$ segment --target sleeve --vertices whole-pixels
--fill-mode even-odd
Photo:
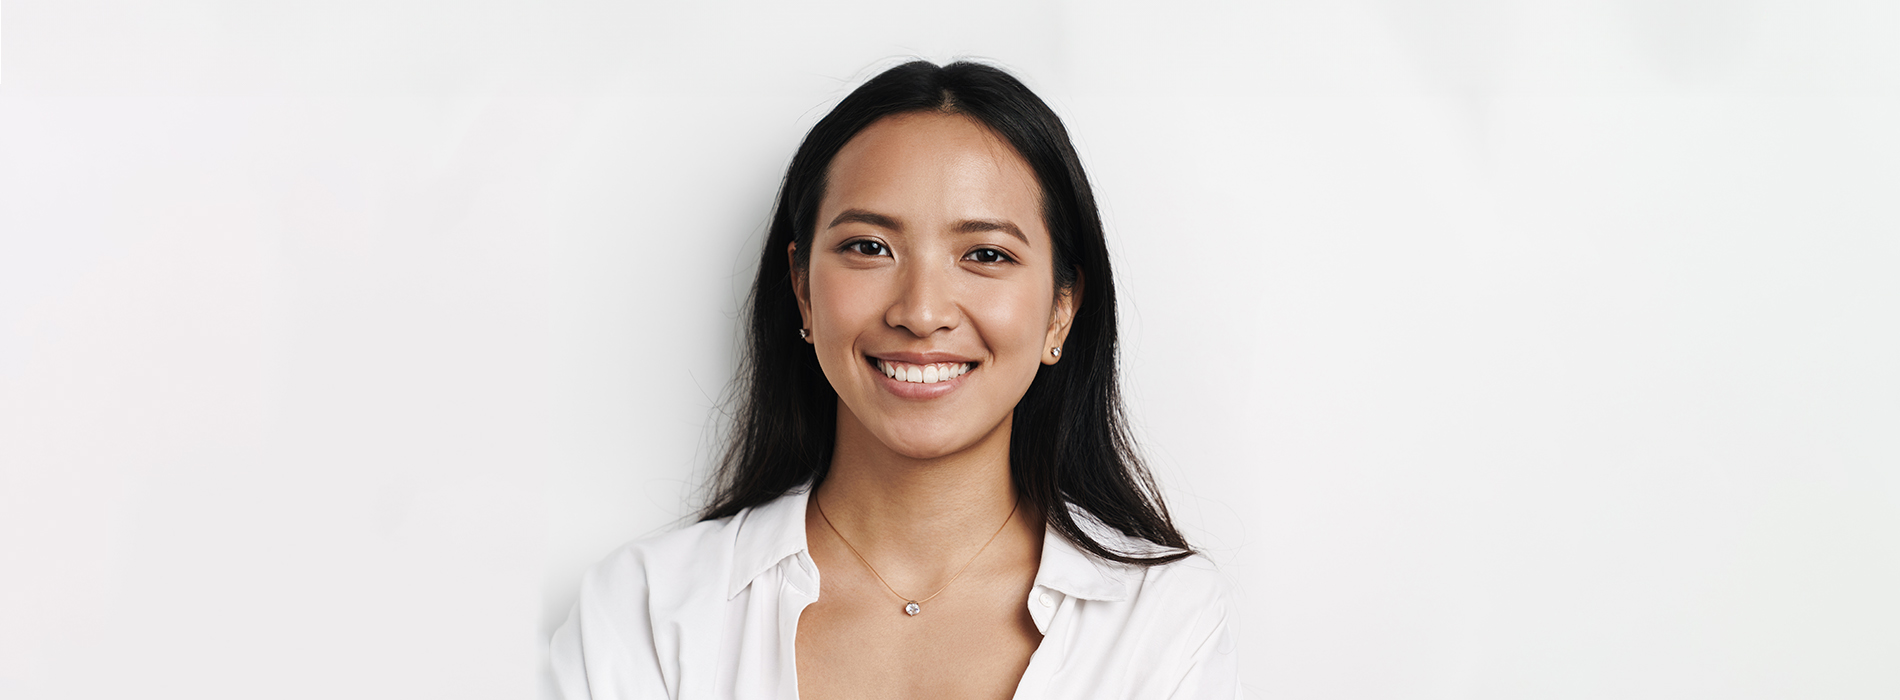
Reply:
[[[677,648],[676,639],[656,639],[644,558],[637,552],[624,550],[595,567],[582,582],[579,598],[567,620],[551,638],[548,650],[548,677],[543,686],[552,697],[564,700],[611,700],[674,697],[676,690],[666,665],[661,662],[661,647]]]
[[[578,603],[573,609],[563,625],[556,631],[551,640],[548,653],[549,666],[543,689],[544,700],[592,700],[587,683],[585,659],[582,650]]]

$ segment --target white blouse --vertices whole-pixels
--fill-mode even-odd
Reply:
[[[808,491],[798,491],[725,519],[708,521],[621,547],[592,569],[583,582],[578,603],[551,641],[550,655],[554,684],[567,699],[672,698],[678,700],[797,697],[795,637],[801,611],[819,598],[819,572],[807,551],[805,521]],[[1085,554],[1053,530],[1046,530],[1039,569],[1026,604],[1042,637],[1017,688],[1015,698],[1238,698],[1238,667],[1227,584],[1208,560],[1198,555],[1153,568],[1123,565]],[[1112,549],[1142,551],[1139,545],[1072,506],[1077,522]]]

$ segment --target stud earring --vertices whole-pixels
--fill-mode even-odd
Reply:
[[[1061,354],[1061,349],[1058,345],[1058,347],[1052,348],[1051,351],[1052,356],[1060,358]]]
[[[801,328],[799,331],[799,335],[801,339],[809,339],[809,333],[807,329]]]

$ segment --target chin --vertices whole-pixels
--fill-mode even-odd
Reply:
[[[953,455],[968,449],[981,441],[981,435],[972,436],[932,435],[918,435],[912,434],[901,437],[893,435],[879,435],[880,439],[888,449],[904,457],[915,460],[931,460]]]

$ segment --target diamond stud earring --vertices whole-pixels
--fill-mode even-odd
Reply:
[[[1060,358],[1061,354],[1061,349],[1058,345],[1058,347],[1052,348],[1051,351],[1052,356]]]

